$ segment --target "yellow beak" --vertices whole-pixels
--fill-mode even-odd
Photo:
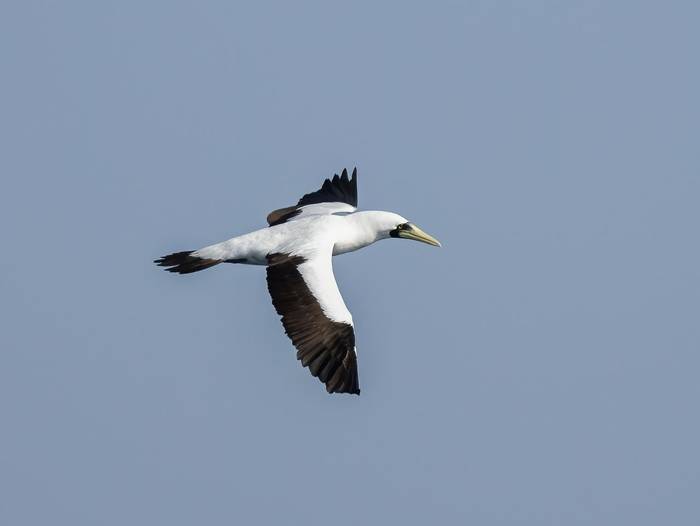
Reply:
[[[441,243],[436,239],[430,235],[423,231],[418,227],[411,223],[407,223],[405,227],[398,231],[398,237],[408,239],[414,240],[429,244],[434,246],[441,247]]]

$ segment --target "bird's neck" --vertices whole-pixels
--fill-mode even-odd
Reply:
[[[382,235],[373,212],[369,211],[353,213],[343,217],[344,227],[339,229],[333,252],[334,255],[350,252],[360,249],[386,237]]]

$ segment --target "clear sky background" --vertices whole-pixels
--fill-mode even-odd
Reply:
[[[0,5],[0,320],[0,524],[11,525],[449,524],[502,525],[696,525],[700,523],[700,245],[700,84],[698,2],[591,1],[465,2],[57,2],[9,1]],[[187,277],[156,269],[151,260],[170,251],[192,249],[261,227],[269,210],[291,204],[338,170],[358,165],[361,208],[395,210],[441,239],[443,249],[394,239],[334,260],[337,279],[356,323],[362,396],[330,396],[298,363],[267,296],[264,268],[227,265]]]

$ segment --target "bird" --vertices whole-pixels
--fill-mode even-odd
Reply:
[[[359,211],[357,193],[357,167],[349,178],[347,169],[325,180],[319,190],[305,194],[295,205],[272,211],[267,217],[267,227],[192,251],[179,251],[157,259],[153,262],[172,273],[190,274],[224,263],[266,266],[267,287],[274,307],[281,320],[284,329],[297,351],[296,356],[303,366],[324,384],[328,393],[360,394],[353,318],[346,306],[338,288],[332,268],[332,257],[361,249],[383,239],[409,239],[440,247],[439,241],[396,213],[384,211]]]

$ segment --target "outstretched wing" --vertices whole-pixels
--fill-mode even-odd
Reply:
[[[287,207],[273,211],[267,217],[268,225],[272,226],[310,215],[341,213],[355,212],[357,205],[357,171],[355,167],[350,178],[345,168],[340,176],[336,175],[331,179],[326,179],[320,189],[314,192],[304,195],[295,206]]]
[[[337,287],[332,268],[331,255],[329,251],[321,255],[312,256],[308,259],[302,256],[277,253],[268,255],[267,282],[273,304],[282,321],[285,331],[297,349],[297,358],[317,378],[326,385],[327,392],[360,394],[357,366],[354,329],[351,314],[347,309]]]

